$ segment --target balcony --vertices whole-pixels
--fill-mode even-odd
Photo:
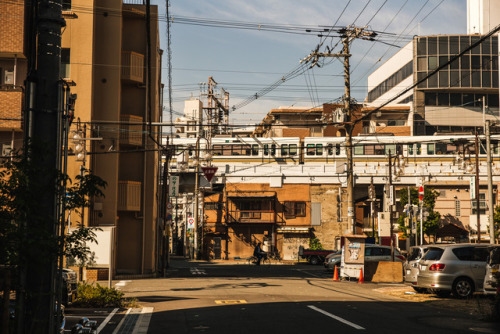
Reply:
[[[130,115],[121,115],[120,118],[121,123],[120,128],[120,145],[142,146],[142,126],[143,118],[138,116]]]
[[[226,219],[227,223],[268,223],[272,224],[283,223],[283,217],[281,217],[279,210],[277,210],[278,205],[276,193],[271,191],[239,191],[235,192],[229,192],[227,195],[227,214]]]
[[[141,182],[129,181],[119,181],[118,188],[118,211],[141,211]]]
[[[0,86],[0,117],[2,120],[0,124],[0,128],[5,129],[21,129],[22,122],[21,118],[22,118],[23,90],[19,87],[13,86]]]
[[[127,51],[122,51],[122,80],[129,82],[134,83],[142,84],[144,80],[144,55],[135,52]]]

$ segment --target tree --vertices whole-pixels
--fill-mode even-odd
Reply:
[[[494,217],[494,223],[495,239],[500,239],[500,206],[496,206],[495,208]]]
[[[29,273],[29,263],[44,263],[46,258],[69,256],[85,261],[89,255],[89,249],[85,243],[95,241],[95,234],[92,229],[84,227],[80,222],[71,234],[65,234],[66,220],[66,212],[89,206],[91,198],[103,196],[102,189],[106,187],[106,182],[86,170],[80,175],[76,176],[74,181],[67,176],[57,171],[48,171],[56,174],[57,183],[56,188],[57,196],[60,200],[61,215],[58,222],[54,217],[45,217],[37,213],[40,209],[40,197],[44,195],[44,190],[34,175],[40,175],[40,167],[35,165],[28,156],[17,151],[11,158],[0,161],[0,264],[3,268],[4,282],[3,290],[10,293],[4,293],[4,299],[3,306],[7,305],[11,290],[21,291],[24,289],[22,276]],[[8,332],[8,315],[9,309],[4,307],[2,317],[2,332]],[[55,225],[52,234],[45,228],[47,221]],[[27,225],[27,218],[36,219],[39,223]],[[18,295],[17,305],[19,313],[23,300]]]
[[[439,192],[429,187],[425,187],[424,190],[423,207],[429,214],[423,223],[423,232],[428,236],[435,236],[440,224],[441,217],[439,212],[434,211],[436,200],[439,195]],[[409,234],[409,227],[405,225],[405,219],[408,213],[404,212],[398,219],[399,228],[406,238]],[[419,206],[419,194],[417,188],[412,187],[410,190],[410,204]],[[404,188],[400,193],[400,200],[403,207],[408,204],[408,193]],[[419,229],[417,229],[417,233],[419,233]]]

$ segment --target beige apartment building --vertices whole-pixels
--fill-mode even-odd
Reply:
[[[75,119],[71,130],[84,133],[87,153],[82,160],[76,155],[70,156],[69,175],[78,175],[82,166],[91,170],[107,182],[104,198],[97,199],[83,215],[85,224],[111,230],[114,237],[111,245],[113,276],[123,274],[153,274],[157,268],[158,175],[159,159],[158,145],[159,133],[149,123],[159,121],[161,112],[160,90],[161,84],[161,51],[159,41],[157,7],[151,5],[150,40],[149,50],[147,43],[146,8],[141,1],[104,0],[97,1],[74,0],[63,2],[63,15],[67,23],[62,34],[61,75],[70,87],[71,93],[76,94]],[[151,56],[151,69],[147,70],[147,53]],[[97,267],[107,261],[97,261]]]
[[[66,26],[62,28],[61,69],[60,73],[66,89],[77,96],[74,111],[75,117],[70,129],[69,140],[68,173],[72,180],[84,168],[92,171],[107,182],[105,197],[93,200],[91,207],[71,214],[71,226],[81,222],[88,226],[96,226],[109,233],[98,233],[98,238],[109,238],[99,241],[93,270],[87,270],[88,276],[106,277],[110,262],[113,276],[126,274],[143,275],[153,274],[157,270],[158,236],[158,173],[160,161],[158,145],[160,133],[148,123],[160,121],[161,109],[161,51],[159,44],[157,6],[151,6],[150,35],[149,49],[147,44],[146,7],[141,0],[64,0],[62,8]],[[26,46],[27,34],[27,6],[23,0],[11,0],[0,4],[0,147],[2,155],[9,155],[10,147],[21,148],[23,143],[22,115],[25,96],[23,87],[27,72]],[[83,150],[78,153],[74,135],[82,137]],[[147,70],[147,54],[151,55],[150,71]]]

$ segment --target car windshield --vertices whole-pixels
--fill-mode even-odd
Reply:
[[[434,260],[432,261],[440,260],[441,257],[444,251],[442,248],[430,248],[425,254],[423,257],[423,260]]]
[[[424,252],[425,252],[425,248],[423,251],[420,248],[416,247],[411,249],[408,257],[408,261],[411,261],[418,260],[422,257],[422,253]]]

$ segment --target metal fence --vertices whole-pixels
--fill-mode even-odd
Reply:
[[[146,0],[123,0],[123,4],[127,4],[140,5],[144,5],[146,4]]]

